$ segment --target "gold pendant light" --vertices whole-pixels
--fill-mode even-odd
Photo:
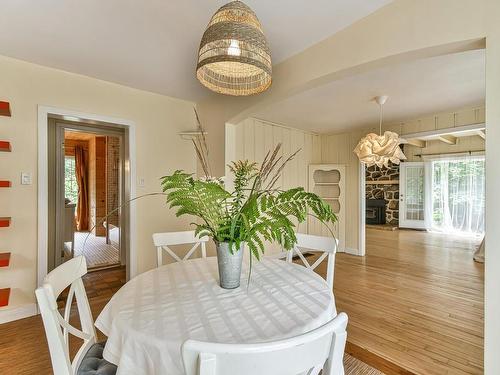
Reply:
[[[204,86],[217,93],[236,96],[243,96],[255,94],[265,91],[270,87],[272,79],[272,72],[271,53],[260,23],[254,12],[241,1],[232,1],[222,7],[215,13],[207,27],[200,44],[197,68],[197,78]]]
[[[380,107],[380,119],[379,124],[380,130],[379,134],[370,133],[363,137],[355,148],[354,152],[358,157],[360,161],[368,167],[375,165],[379,167],[379,168],[383,166],[388,167],[390,162],[395,164],[399,164],[401,160],[405,160],[406,157],[400,147],[400,144],[404,142],[396,132],[385,131],[382,135],[383,106],[387,100],[389,96],[379,96],[374,99]]]

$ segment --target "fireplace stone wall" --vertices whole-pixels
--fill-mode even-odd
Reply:
[[[386,224],[398,225],[399,221],[399,183],[389,184],[384,184],[366,184],[366,199],[384,199],[386,202]],[[399,166],[391,163],[388,168],[383,167],[381,168],[374,166],[366,168],[366,181],[399,181]]]

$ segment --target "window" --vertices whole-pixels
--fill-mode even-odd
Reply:
[[[476,234],[484,234],[485,188],[485,164],[484,157],[468,157],[452,160],[440,160],[432,162],[432,219],[434,228],[444,232],[456,232]]]
[[[65,198],[70,199],[72,203],[77,203],[78,199],[78,186],[76,178],[75,165],[75,156],[65,156]]]

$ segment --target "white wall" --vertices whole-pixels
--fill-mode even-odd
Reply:
[[[11,102],[12,118],[0,117],[0,139],[11,141],[12,153],[0,153],[0,178],[12,180],[13,188],[0,190],[0,216],[12,216],[12,227],[0,229],[0,251],[12,251],[11,266],[7,269],[0,269],[0,287],[13,287],[11,303],[8,307],[0,308],[0,320],[14,309],[33,304],[36,284],[37,243],[37,106],[44,105],[129,120],[136,124],[137,176],[145,179],[145,187],[136,187],[137,195],[160,190],[159,177],[177,169],[184,169],[192,172],[196,171],[195,157],[190,142],[181,140],[177,132],[195,127],[192,103],[134,89],[9,58],[0,56],[0,100]],[[153,231],[185,229],[189,221],[176,219],[166,207],[161,196],[143,199],[135,203],[137,215],[137,272],[143,272],[155,266],[155,254],[151,238]],[[20,172],[29,172],[33,174],[33,185],[20,185]]]

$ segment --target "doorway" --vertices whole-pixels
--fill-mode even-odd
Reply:
[[[431,179],[429,175],[430,170],[428,164],[423,162],[402,162],[399,167],[400,169],[400,191],[399,196],[400,200],[399,207],[399,227],[411,229],[429,229],[431,221],[429,207],[431,203],[431,194],[429,189]]]
[[[120,265],[120,242],[121,214],[119,208],[123,199],[123,187],[120,179],[123,174],[123,162],[122,152],[123,134],[113,134],[108,131],[94,132],[75,130],[66,124],[56,123],[56,126],[63,128],[64,155],[57,159],[57,170],[62,174],[58,177],[63,183],[64,187],[60,189],[63,194],[59,199],[64,199],[64,215],[58,212],[59,217],[63,220],[58,224],[64,228],[63,251],[65,260],[76,256],[85,255],[89,269],[108,267]]]
[[[127,236],[126,235],[127,211],[120,208],[125,199],[125,129],[49,118],[49,159],[53,156],[53,161],[49,166],[49,196],[53,196],[52,206],[48,211],[54,213],[48,229],[52,234],[49,238],[48,271],[73,257],[85,256],[89,271],[126,265]]]

